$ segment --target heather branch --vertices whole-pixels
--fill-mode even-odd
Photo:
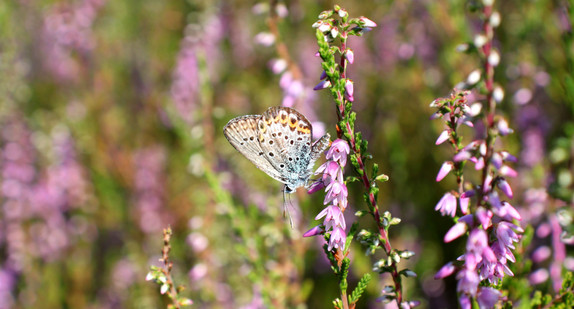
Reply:
[[[320,84],[315,89],[322,89],[330,86],[330,91],[336,103],[337,116],[339,121],[337,127],[337,137],[347,139],[352,151],[350,157],[352,165],[359,176],[365,190],[365,200],[368,206],[369,212],[374,218],[377,224],[380,242],[387,256],[397,256],[389,241],[388,232],[390,216],[385,218],[381,217],[377,199],[378,188],[375,180],[387,178],[374,175],[370,177],[365,165],[365,160],[367,156],[367,141],[363,140],[360,132],[356,132],[354,125],[356,114],[352,111],[353,93],[353,84],[351,80],[346,78],[347,63],[352,63],[354,56],[347,46],[347,39],[349,35],[360,35],[376,25],[371,21],[363,17],[348,20],[346,14],[339,19],[329,18],[321,18],[321,16],[329,17],[339,10],[336,5],[335,10],[323,12],[320,16],[320,20],[314,25],[318,28],[316,34],[319,46],[319,54],[323,61],[322,66],[327,79]],[[398,303],[402,304],[402,293],[401,280],[397,264],[400,259],[394,259],[383,270],[390,272],[394,282],[394,297]],[[338,38],[340,42],[339,46],[331,45],[330,42]],[[341,56],[338,65],[335,57],[336,52]],[[373,169],[374,173],[378,168],[375,163]]]
[[[169,256],[171,249],[170,241],[171,241],[172,232],[171,227],[169,227],[163,230],[163,240],[162,257],[158,260],[164,264],[161,267],[151,266],[151,271],[146,275],[146,280],[153,280],[160,285],[160,293],[162,294],[167,293],[168,297],[172,300],[172,304],[168,304],[168,309],[174,308],[178,309],[193,304],[192,300],[181,296],[178,294],[185,288],[182,286],[176,286],[172,277],[171,273],[173,266],[173,262],[170,261]]]

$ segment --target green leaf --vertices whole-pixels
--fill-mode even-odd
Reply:
[[[355,304],[357,302],[364,292],[366,290],[367,286],[371,279],[371,275],[369,273],[365,273],[358,283],[356,288],[353,291],[349,297],[349,301],[351,304]]]

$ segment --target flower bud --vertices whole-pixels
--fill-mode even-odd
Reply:
[[[494,11],[491,15],[489,19],[489,22],[491,26],[495,28],[499,26],[501,21],[501,16],[499,12],[498,11]]]
[[[353,64],[354,62],[354,52],[349,48],[348,48],[345,53],[345,57],[349,63],[349,64]]]
[[[471,85],[473,85],[479,82],[481,78],[481,74],[480,70],[475,70],[469,74],[467,78],[467,83]]]
[[[376,27],[377,25],[376,23],[369,19],[365,17],[361,16],[359,19],[359,20],[362,24],[363,27],[370,27],[368,28]]]
[[[323,80],[312,89],[314,90],[320,90],[331,87],[331,82],[328,80]]]
[[[499,64],[500,60],[500,56],[498,52],[494,50],[492,50],[488,58],[488,62],[491,66],[495,67]]]

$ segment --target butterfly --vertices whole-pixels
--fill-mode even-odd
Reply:
[[[315,162],[328,146],[330,141],[330,135],[327,133],[312,143],[312,126],[305,116],[294,109],[287,107],[270,107],[261,115],[248,115],[235,118],[229,121],[223,129],[223,133],[232,146],[268,175],[284,184],[284,193],[291,193],[300,187],[308,187],[309,178],[312,174]]]

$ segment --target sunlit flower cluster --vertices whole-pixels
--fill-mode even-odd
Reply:
[[[471,303],[471,298],[476,299],[482,307],[492,307],[498,300],[501,294],[499,290],[479,284],[484,281],[494,286],[506,275],[514,276],[507,263],[516,261],[512,251],[520,238],[519,233],[523,232],[522,228],[514,224],[514,220],[521,221],[521,215],[508,201],[503,200],[499,192],[509,199],[513,197],[513,191],[505,177],[515,177],[516,173],[506,162],[516,162],[515,157],[505,151],[494,151],[485,139],[476,139],[464,147],[456,129],[463,123],[474,129],[474,122],[480,122],[481,108],[475,105],[467,105],[467,92],[454,91],[450,98],[435,100],[431,105],[439,110],[434,117],[443,118],[448,128],[439,135],[436,145],[448,141],[456,151],[452,161],[446,161],[439,170],[436,181],[441,181],[451,172],[456,173],[459,191],[446,192],[434,208],[444,216],[457,217],[457,210],[462,215],[444,237],[444,242],[450,242],[469,232],[465,253],[459,257],[457,263],[448,263],[436,274],[435,278],[442,278],[457,272],[459,299],[461,306],[466,307]],[[474,163],[474,168],[484,177],[481,183],[464,192],[463,167],[467,162]],[[504,130],[498,129],[498,135],[508,134],[512,130],[503,124]],[[505,122],[502,118],[497,123]]]
[[[326,155],[327,161],[317,169],[316,174],[322,176],[310,188],[309,193],[315,192],[324,188],[326,193],[324,203],[327,207],[316,216],[315,220],[324,219],[322,224],[313,228],[303,235],[307,237],[329,232],[330,234],[328,250],[332,250],[333,248],[344,249],[346,238],[346,223],[343,213],[347,206],[348,191],[343,176],[343,170],[347,162],[347,157],[350,151],[348,143],[341,139],[337,139],[332,144]]]

